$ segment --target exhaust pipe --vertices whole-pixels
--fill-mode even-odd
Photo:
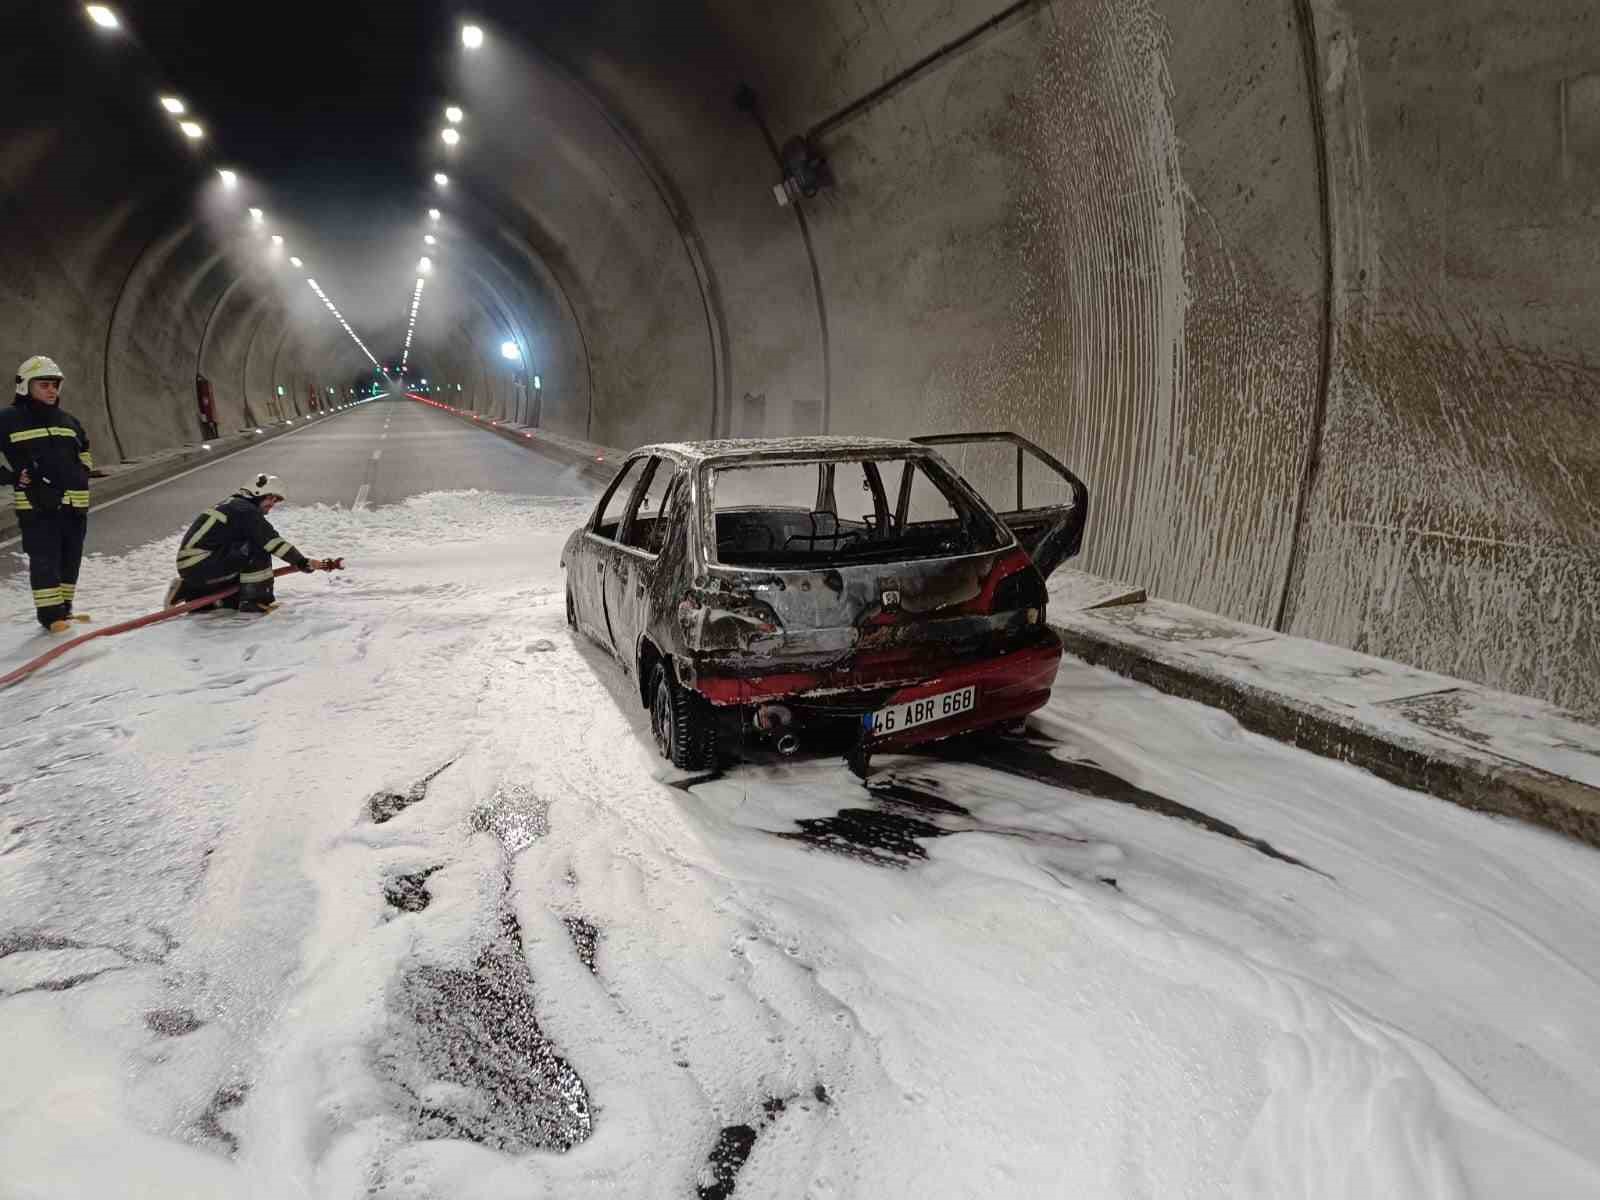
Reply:
[[[787,731],[776,739],[776,747],[779,754],[785,757],[792,756],[800,749],[800,741],[796,735]]]

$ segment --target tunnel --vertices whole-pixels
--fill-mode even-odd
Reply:
[[[485,0],[469,12],[439,5],[351,4],[337,17],[300,3],[250,13],[184,0],[127,2],[117,31],[86,21],[79,5],[33,5],[0,55],[11,86],[0,144],[3,352],[54,356],[102,462],[134,461],[200,440],[196,384],[206,381],[222,434],[280,422],[394,377],[463,408],[604,445],[827,432],[890,435],[1009,429],[1033,439],[1083,475],[1095,500],[1082,565],[1195,608],[1600,714],[1600,254],[1600,17],[1591,3],[1378,3],[1374,0],[814,0],[782,5],[719,0]],[[160,97],[180,98],[204,136],[184,136]]]

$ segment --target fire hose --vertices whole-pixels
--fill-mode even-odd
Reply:
[[[188,602],[167,608],[155,613],[90,632],[54,647],[46,653],[0,677],[0,690],[13,685],[76,647],[99,638],[109,637],[168,620],[216,603],[240,590],[236,584]],[[328,564],[318,569],[330,571],[343,569],[343,558],[323,560]],[[273,573],[276,578],[291,573],[302,573],[298,567],[288,566],[276,569]]]

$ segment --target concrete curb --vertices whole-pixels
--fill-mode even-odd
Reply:
[[[1171,694],[1224,710],[1253,732],[1362,768],[1393,784],[1424,792],[1473,810],[1524,820],[1600,847],[1600,789],[1519,764],[1501,764],[1447,748],[1414,746],[1336,710],[1218,675],[1190,665],[1163,661],[1113,638],[1082,629],[1053,624],[1069,654]]]
[[[242,451],[308,427],[316,422],[300,418],[295,423],[269,427],[259,434],[243,432],[221,436],[209,443],[213,448],[208,451],[197,445],[151,462],[133,465],[98,479],[91,480],[91,520],[96,505],[121,498],[148,486],[176,477],[191,469],[222,460]],[[0,510],[0,541],[16,536],[19,528],[15,510],[8,505]],[[329,412],[314,419],[319,420],[339,414]]]

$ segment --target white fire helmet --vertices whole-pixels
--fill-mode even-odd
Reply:
[[[38,355],[26,359],[17,369],[15,395],[26,397],[29,393],[29,384],[35,379],[54,379],[60,382],[64,377],[61,368],[49,357]]]
[[[286,499],[286,491],[281,479],[275,475],[267,474],[259,474],[238,490],[239,494],[248,497],[256,498],[275,496],[281,500]]]

